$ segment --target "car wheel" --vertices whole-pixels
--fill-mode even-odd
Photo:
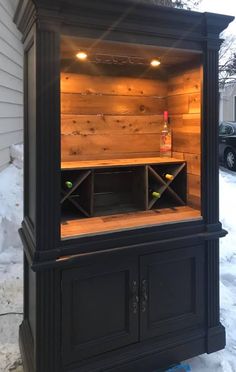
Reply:
[[[236,171],[236,154],[234,150],[233,149],[229,149],[225,152],[224,161],[225,159],[225,164],[228,169],[232,171]]]

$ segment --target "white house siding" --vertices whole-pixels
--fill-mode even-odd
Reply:
[[[17,4],[17,0],[0,0],[0,169],[7,165],[10,160],[10,145],[20,143],[23,141],[23,47],[21,41],[21,35],[13,22],[14,13]]]
[[[220,101],[221,105],[220,104],[221,109],[220,116],[220,121],[235,121],[236,117],[236,98],[235,100],[236,94],[236,84],[232,84],[228,86],[224,89],[224,90],[220,92],[221,102]]]

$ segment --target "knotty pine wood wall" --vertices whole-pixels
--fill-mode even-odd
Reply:
[[[61,109],[62,161],[97,159],[126,158],[159,156],[160,129],[163,124],[163,112],[166,108],[167,85],[165,81],[142,78],[97,76],[72,73],[61,73]]]
[[[183,72],[174,74],[167,80],[127,77],[94,76],[83,74],[62,72],[61,77],[61,115],[62,161],[108,159],[159,156],[160,132],[163,126],[163,111],[168,109],[170,116],[170,121],[173,132],[173,157],[188,161],[188,204],[200,208],[200,161],[201,135],[200,131],[201,125],[201,93],[202,71],[201,67],[195,67]]]
[[[168,97],[167,101],[169,114],[171,119],[171,125],[173,132],[173,157],[185,160],[187,161],[188,177],[188,203],[195,207],[200,208],[200,202],[201,182],[200,175],[201,161],[201,106],[202,84],[202,67],[195,67],[183,72],[174,74],[173,76],[169,77],[168,84]]]

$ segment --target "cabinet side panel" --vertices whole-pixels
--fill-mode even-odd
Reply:
[[[33,226],[35,225],[36,213],[35,207],[36,203],[36,91],[35,68],[35,45],[32,43],[28,50],[25,51],[25,195],[24,193],[25,199],[25,216],[29,218]]]
[[[28,315],[29,319],[28,319],[32,335],[34,342],[35,340],[36,318],[36,274],[32,271],[30,267],[29,266],[28,273],[28,289],[29,293],[28,304]]]

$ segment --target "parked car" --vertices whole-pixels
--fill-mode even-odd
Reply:
[[[236,122],[223,122],[220,124],[219,131],[219,152],[220,160],[229,170],[236,171]]]

